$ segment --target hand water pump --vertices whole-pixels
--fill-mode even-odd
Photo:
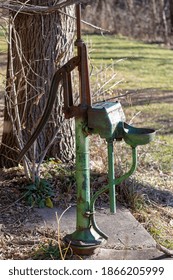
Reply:
[[[20,161],[34,142],[46,123],[53,107],[60,81],[63,83],[64,95],[64,106],[63,111],[67,119],[74,117],[75,121],[76,155],[76,174],[77,196],[76,221],[76,229],[73,233],[66,235],[64,239],[66,243],[69,243],[73,250],[81,254],[91,254],[95,249],[106,241],[108,236],[99,229],[95,220],[95,202],[99,195],[105,192],[109,192],[110,204],[110,209],[111,213],[116,213],[116,186],[131,175],[135,171],[137,164],[137,146],[146,144],[153,140],[155,133],[154,129],[138,128],[132,127],[125,122],[125,115],[119,102],[102,102],[92,105],[90,89],[90,84],[87,48],[81,37],[81,4],[76,4],[77,31],[77,39],[74,44],[77,48],[77,55],[71,59],[55,73],[52,82],[48,99],[44,113],[35,131],[19,155],[18,161]],[[105,138],[107,142],[108,156],[108,185],[102,188],[91,197],[90,192],[90,170],[89,147],[89,138],[91,134],[99,134],[101,138]],[[129,172],[118,178],[115,178],[114,156],[113,143],[123,139],[132,149],[132,165]],[[80,104],[76,107],[73,102],[73,95],[72,88],[71,73],[77,66],[79,74],[79,84]]]

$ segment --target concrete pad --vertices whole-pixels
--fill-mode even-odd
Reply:
[[[117,249],[134,249],[155,248],[156,244],[154,240],[138,221],[134,218],[132,214],[125,208],[121,206],[117,206],[117,214],[110,214],[109,209],[96,210],[96,220],[97,224],[101,230],[109,236],[107,243],[104,246],[104,248]],[[57,218],[59,218],[63,211],[62,209],[56,208],[51,209],[49,208],[45,208],[41,209],[35,209],[36,213],[42,218],[42,222],[39,223],[40,226],[45,226],[52,227],[57,229],[58,225]],[[61,219],[60,224],[60,230],[63,235],[68,234],[74,232],[76,227],[76,207],[72,207],[64,213]]]
[[[121,205],[118,205],[116,214],[110,214],[110,210],[106,208],[102,209],[96,209],[96,220],[97,224],[101,230],[109,236],[107,243],[102,245],[94,251],[94,254],[87,256],[82,256],[83,259],[90,260],[137,260],[164,259],[168,260],[173,258],[169,258],[161,252],[156,249],[156,242],[144,228],[133,216],[126,208]],[[54,209],[47,208],[39,209],[35,208],[35,224],[31,223],[26,224],[25,227],[31,229],[37,227],[42,227],[43,229],[47,227],[55,229],[59,228],[58,227],[58,222],[57,220],[61,218],[59,222],[60,230],[62,237],[66,235],[75,231],[76,227],[76,207],[74,206],[65,211],[63,215],[64,209],[58,208],[52,208]]]
[[[149,260],[160,259],[164,259],[165,257],[162,252],[159,251],[155,249],[149,249],[151,248],[146,249],[134,250],[122,250],[108,249],[100,248],[95,251],[95,254],[91,255],[91,256],[86,258],[86,259],[95,260],[93,259],[100,260]]]

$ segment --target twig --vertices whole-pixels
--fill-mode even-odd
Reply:
[[[134,94],[133,92],[128,92],[128,93],[120,95],[116,95],[109,98],[105,98],[107,99],[104,101],[109,101],[115,99],[115,98],[120,99],[118,98],[126,97],[126,96]],[[119,81],[121,82],[124,80]]]
[[[156,248],[160,251],[164,253],[168,256],[169,256],[173,257],[173,250],[171,250],[157,243],[156,244]]]
[[[105,29],[102,28],[92,24],[86,21],[82,20],[81,21],[82,23],[93,28],[98,30],[102,32],[111,32],[109,30]],[[58,12],[69,17],[75,20],[76,20],[76,17],[70,15],[64,12],[60,11]]]
[[[140,111],[136,113],[131,119],[129,123],[130,124],[132,124],[134,119],[140,114],[141,114],[141,111]]]
[[[26,1],[26,3],[22,3],[19,1],[5,1],[5,2],[0,4],[0,8],[6,9],[18,12],[20,9],[20,13],[40,14],[47,14],[56,12],[58,10],[74,4],[82,3],[86,3],[89,1],[87,0],[69,0],[63,1],[63,0],[61,1],[55,5],[49,7],[47,6],[43,6],[33,5],[25,4],[29,1]]]
[[[37,173],[39,176],[40,168],[40,167],[45,157],[48,150],[53,143],[57,135],[60,130],[60,127],[58,127],[55,132],[51,140],[47,146],[46,147],[44,151],[42,152],[41,157],[37,166]]]
[[[18,145],[18,146],[21,150],[23,146],[22,132],[21,134],[22,129],[19,111],[18,99],[18,95],[16,87],[14,80],[15,75],[14,70],[13,60],[12,41],[12,33],[14,33],[14,36],[16,44],[16,48],[18,56],[22,66],[22,71],[24,74],[24,71],[22,63],[22,59],[20,54],[21,52],[19,47],[20,45],[20,41],[15,31],[13,24],[11,22],[9,30],[9,53],[11,65],[10,66],[11,69],[9,71],[11,72],[10,75],[12,79],[13,98],[10,98],[9,96],[9,103],[11,103],[11,101],[14,105],[14,117],[12,113],[12,107],[11,109],[8,103],[7,107],[8,113],[10,117],[14,133],[16,137]],[[23,159],[23,163],[26,176],[29,181],[30,178],[30,169],[27,158],[26,157]]]
[[[57,213],[56,211],[56,216],[58,227],[58,244],[60,252],[61,258],[63,260],[64,260],[67,253],[67,251],[63,257],[63,255],[61,246],[60,233],[60,222],[63,216],[66,212],[67,211],[71,208],[71,204],[68,208],[66,208],[60,216],[59,218]]]
[[[5,208],[1,208],[0,211],[2,213],[10,208],[14,205],[25,197],[29,192],[28,190],[25,194],[11,204]]]
[[[37,245],[41,242],[38,240],[25,240],[27,241],[23,240],[14,240],[13,242],[9,241],[7,244],[12,246],[15,245],[28,246],[26,245],[30,246]]]

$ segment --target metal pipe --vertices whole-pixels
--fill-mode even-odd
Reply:
[[[101,195],[103,193],[108,191],[109,189],[109,185],[107,185],[107,186],[100,190],[95,193],[91,199],[90,207],[91,219],[91,223],[95,231],[102,237],[106,240],[108,239],[108,237],[105,233],[100,230],[96,223],[95,217],[94,212],[95,214],[95,202],[99,195]]]
[[[75,252],[82,254],[89,254],[93,252],[103,241],[102,235],[100,235],[98,230],[95,230],[95,227],[92,227],[92,218],[93,214],[90,210],[90,177],[89,154],[89,136],[85,132],[86,120],[82,117],[76,117],[75,124],[76,124],[75,128],[76,140],[76,173],[77,195],[77,199],[76,222],[76,229],[73,233],[69,234],[64,237],[65,242],[69,244]]]
[[[77,35],[77,39],[75,43],[75,44],[77,47],[78,51],[78,55],[80,58],[80,64],[78,68],[79,72],[79,86],[80,100],[81,106],[84,110],[91,106],[91,95],[90,82],[89,73],[88,58],[88,54],[86,45],[84,41],[82,40],[81,35],[81,4],[77,4],[79,5],[76,5],[76,15]]]
[[[113,141],[112,139],[111,139],[107,141],[108,151],[108,179],[109,189],[110,207],[110,211],[111,213],[115,213],[116,211],[116,206],[115,189],[115,176],[114,159]]]
[[[87,136],[84,132],[84,127],[85,123],[83,119],[84,118],[76,118],[76,123],[75,121],[76,127],[75,126],[76,144],[76,173],[77,195],[77,223],[76,227],[78,231],[79,230],[85,229],[90,227],[90,218],[86,213],[90,211],[90,178],[89,157],[89,136]]]
[[[77,26],[77,40],[81,40],[81,4],[77,4],[76,7],[76,12]]]
[[[68,74],[73,70],[79,65],[80,61],[78,56],[71,58],[67,63],[54,74],[52,81],[48,98],[44,112],[35,130],[19,154],[17,159],[18,163],[23,157],[29,149],[36,139],[44,127],[48,120],[55,102],[56,97],[58,88],[61,81],[65,79],[64,86],[67,84],[67,88],[69,86],[68,81],[69,83],[69,78]],[[65,90],[64,91],[64,95],[66,94],[68,96],[64,96],[64,97],[65,103],[69,103],[69,92]],[[71,103],[71,98],[70,101]]]
[[[114,180],[115,181],[115,185],[119,185],[121,183],[126,179],[132,175],[135,171],[137,167],[137,147],[131,147],[132,149],[132,165],[129,171],[120,177]]]

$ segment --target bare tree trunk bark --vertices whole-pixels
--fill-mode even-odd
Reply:
[[[152,13],[151,13],[153,17],[152,20],[153,37],[154,41],[155,41],[157,37],[156,33],[157,35],[157,15],[156,4],[155,0],[152,0]]]
[[[173,34],[173,0],[169,0],[170,10],[170,15],[171,29],[171,34]]]
[[[164,40],[166,44],[169,42],[168,37],[168,25],[166,17],[165,6],[165,2],[164,0],[160,0],[160,11],[161,15],[160,16],[162,20],[164,28],[164,35],[163,33]]]
[[[43,112],[46,101],[48,96],[52,78],[56,70],[62,66],[71,56],[73,51],[74,27],[74,20],[59,12],[43,15],[32,15],[10,12],[9,23],[9,39],[8,54],[7,77],[7,83],[5,100],[4,123],[2,142],[0,149],[0,167],[11,167],[16,165],[15,159],[19,151],[30,136],[35,128],[38,121]],[[58,125],[59,131],[55,141],[47,153],[47,157],[54,157],[66,162],[73,160],[74,156],[73,124],[71,120],[69,121],[65,120],[62,111],[63,104],[62,87],[57,91],[57,99],[52,113],[48,123],[45,128],[40,134],[37,141],[35,157],[38,160],[42,152],[51,140]],[[68,13],[74,17],[74,5],[63,9],[63,12]],[[42,0],[31,0],[30,4],[42,5]],[[54,1],[46,0],[43,5],[53,5]],[[29,158],[33,159],[33,151],[29,151]]]
[[[134,8],[135,9],[134,5],[133,0],[127,0],[126,2],[127,10],[129,13],[129,17],[127,19],[128,23],[127,21],[127,25],[129,29],[129,35],[132,36],[133,36],[133,32],[134,34],[133,30],[135,27],[134,21],[135,17],[135,12]]]

